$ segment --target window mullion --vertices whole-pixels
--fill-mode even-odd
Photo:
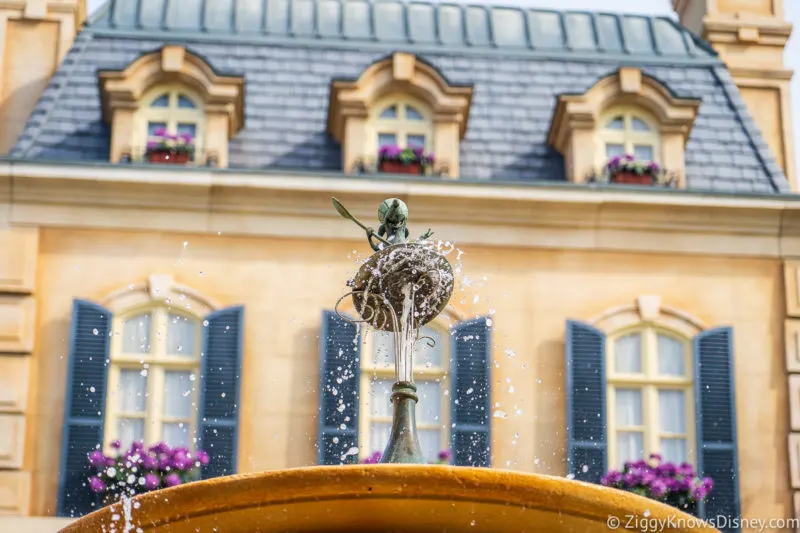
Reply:
[[[653,385],[647,386],[648,392],[649,409],[648,417],[649,419],[645,427],[648,443],[647,442],[648,449],[645,450],[645,460],[650,453],[659,453],[660,449],[660,423],[659,416],[658,393],[657,387]]]
[[[611,384],[607,384],[606,389],[607,407],[606,420],[608,460],[610,465],[616,469],[618,462],[616,445],[617,443],[616,427],[615,414],[615,404],[616,400],[615,395],[615,386]]]

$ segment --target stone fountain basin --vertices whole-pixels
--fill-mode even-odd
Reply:
[[[62,533],[123,533],[154,532],[165,533],[380,532],[468,532],[507,533],[540,532],[609,533],[609,516],[618,517],[622,531],[629,516],[664,525],[673,516],[670,531],[701,533],[716,530],[671,507],[625,492],[562,478],[492,469],[425,465],[385,465],[322,466],[237,475],[198,482],[138,496],[128,506],[132,519],[126,524],[126,510],[119,504],[99,510],[70,524]]]

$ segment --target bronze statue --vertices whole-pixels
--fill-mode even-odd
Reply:
[[[377,252],[387,246],[407,243],[409,232],[407,228],[408,207],[401,199],[391,198],[382,202],[378,209],[378,217],[380,224],[377,234],[373,228],[366,226],[355,217],[334,197],[332,201],[337,211],[345,218],[351,220],[366,231],[368,241],[372,249]],[[431,237],[433,233],[429,228],[416,242],[422,241]]]

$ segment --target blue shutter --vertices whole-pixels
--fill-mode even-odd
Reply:
[[[574,321],[568,321],[566,335],[566,386],[567,420],[566,432],[567,438],[567,472],[579,480],[598,483],[607,470],[606,392],[605,361],[606,335],[590,325]]]
[[[203,472],[203,479],[229,475],[236,473],[237,460],[239,409],[240,405],[243,329],[243,307],[232,307],[211,313],[204,322],[202,359],[201,366],[201,383],[199,423],[198,428],[198,447],[209,453],[211,462]]]
[[[73,304],[65,400],[65,411],[61,450],[57,515],[68,517],[83,516],[96,508],[96,499],[88,487],[89,470],[87,454],[103,444],[105,405],[107,382],[107,366],[112,315],[109,311],[91,302],[75,300]]]
[[[694,340],[697,441],[697,469],[701,474],[712,478],[715,485],[706,503],[702,507],[705,517],[727,516],[737,518],[740,514],[738,476],[737,440],[733,358],[733,333],[729,326],[701,332]],[[739,531],[731,528],[722,531]]]
[[[490,414],[491,410],[490,368],[491,347],[490,338],[490,328],[485,317],[457,324],[454,329],[451,363],[451,421],[453,425],[451,437],[451,447],[455,466],[491,466]]]
[[[342,457],[353,447],[358,447],[358,428],[360,365],[360,340],[357,326],[342,319],[334,311],[323,311],[320,338],[320,371],[318,429],[318,464],[337,465],[342,463]],[[357,454],[347,456],[347,462],[355,462],[359,458]]]

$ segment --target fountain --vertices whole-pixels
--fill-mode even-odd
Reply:
[[[541,532],[604,533],[614,529],[693,531],[717,531],[707,524],[666,505],[625,492],[563,478],[486,468],[426,465],[416,432],[415,409],[418,399],[413,377],[413,356],[415,344],[434,340],[417,335],[420,328],[435,318],[448,305],[455,279],[451,265],[430,240],[430,230],[414,241],[408,241],[407,206],[396,197],[382,202],[377,214],[381,224],[377,232],[362,223],[334,198],[336,211],[362,228],[374,252],[347,283],[350,289],[335,306],[340,318],[395,335],[395,382],[392,388],[393,419],[390,436],[381,463],[376,465],[317,466],[222,477],[143,494],[93,512],[64,528],[62,533],[169,533],[376,532],[387,531],[408,533],[469,531],[498,533]],[[349,297],[358,316],[354,318],[339,312],[339,304]]]

